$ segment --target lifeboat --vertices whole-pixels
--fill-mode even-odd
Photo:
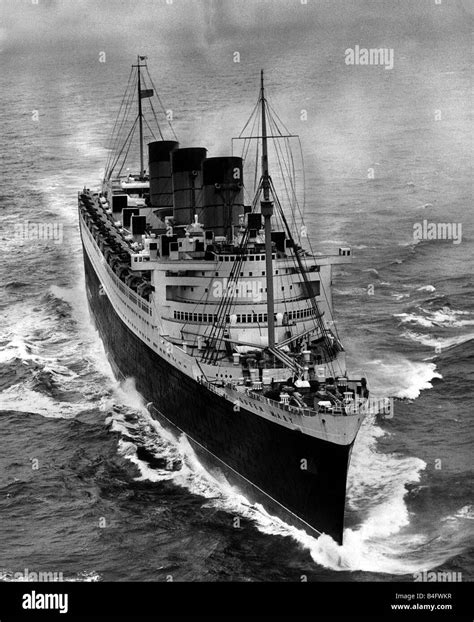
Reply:
[[[137,289],[137,293],[143,298],[148,301],[149,301],[151,295],[154,290],[154,288],[149,281],[143,280],[140,284]]]
[[[129,271],[129,267],[127,264],[123,263],[118,263],[114,268],[114,272],[116,273],[120,280],[124,281]]]
[[[106,261],[110,264],[114,255],[113,254],[113,248],[109,245],[108,244],[104,251],[104,256]]]
[[[113,271],[116,272],[116,269],[120,263],[120,259],[118,256],[114,255],[110,260],[110,265]]]
[[[125,277],[125,281],[126,285],[135,291],[137,291],[138,286],[141,282],[142,278],[140,273],[136,273],[130,272]]]

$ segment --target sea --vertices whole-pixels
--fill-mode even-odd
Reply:
[[[449,573],[471,582],[474,569],[474,516],[472,475],[474,391],[474,248],[472,190],[471,36],[473,9],[469,2],[299,1],[174,2],[8,1],[1,2],[0,55],[0,242],[0,581],[16,581],[32,572],[55,572],[68,581],[300,582],[414,581],[424,571]],[[350,245],[354,261],[334,269],[333,286],[336,328],[347,352],[348,368],[366,375],[373,396],[393,399],[393,417],[373,413],[365,419],[355,444],[349,473],[344,544],[340,546],[325,534],[316,539],[267,514],[263,507],[253,505],[237,490],[204,470],[185,438],[174,438],[150,417],[132,379],[115,380],[87,307],[77,211],[77,191],[99,186],[109,154],[109,137],[136,54],[146,55],[150,74],[182,146],[207,146],[210,155],[227,155],[256,103],[261,67],[265,70],[268,99],[291,134],[300,135],[294,144],[298,200],[314,251],[325,253]],[[347,64],[346,50],[357,47],[393,50],[393,66]],[[457,236],[427,235],[429,223],[448,225]],[[41,236],[30,224],[48,224],[57,235]]]

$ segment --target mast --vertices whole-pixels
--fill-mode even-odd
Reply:
[[[266,115],[266,103],[264,89],[264,72],[262,68],[261,73],[261,92],[260,99],[261,103],[262,125],[262,176],[263,198],[261,202],[261,210],[264,220],[265,242],[266,270],[267,300],[268,338],[268,347],[272,349],[275,345],[274,304],[273,271],[271,230],[272,232],[271,219],[273,212],[273,203],[270,199],[270,182],[268,166],[268,151],[267,138]]]
[[[141,80],[141,66],[140,62],[141,58],[139,55],[137,59],[138,81],[137,87],[138,89],[138,107],[139,125],[140,147],[140,177],[143,178],[145,174],[144,165],[143,133],[143,122],[142,103]]]

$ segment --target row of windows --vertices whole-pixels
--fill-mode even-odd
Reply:
[[[217,321],[217,314],[207,314],[183,312],[174,310],[174,319],[177,320],[189,322],[208,323],[213,323]],[[315,312],[313,308],[307,308],[283,313],[283,323],[299,319],[303,319],[314,316]],[[249,314],[236,314],[236,323],[266,323],[268,320],[268,314],[261,314],[251,313]],[[230,324],[230,315],[226,315],[226,322]]]
[[[191,286],[178,286],[179,288],[182,292],[187,291],[195,292],[194,291],[195,287]],[[293,285],[289,285],[289,290],[293,290]],[[285,291],[285,286],[281,286],[281,291]],[[208,288],[205,288],[204,292],[208,294]],[[260,287],[260,293],[263,293],[264,289]],[[248,290],[244,293],[252,293],[252,290]],[[249,276],[252,276],[252,273],[249,273]],[[267,291],[266,287],[264,291]]]
[[[314,316],[316,311],[312,308],[308,308],[306,309],[301,309],[293,311],[291,311],[287,314],[290,321],[297,319],[302,319]]]
[[[254,255],[239,257],[240,256],[224,255],[219,257],[220,260],[226,262],[235,262],[241,259],[244,261],[265,261],[265,255]],[[272,259],[276,259],[276,254],[272,254]]]
[[[178,311],[174,311],[174,319],[190,322],[210,323],[214,323],[217,319],[217,314],[201,314],[184,312]]]

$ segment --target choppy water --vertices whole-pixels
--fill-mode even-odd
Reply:
[[[25,25],[1,37],[0,132],[3,137],[1,210],[0,326],[0,570],[7,579],[24,569],[58,571],[71,580],[218,580],[347,580],[395,580],[425,569],[459,570],[468,581],[473,571],[472,440],[474,307],[472,188],[470,184],[469,101],[470,62],[468,33],[462,28],[465,12],[418,31],[381,15],[372,15],[371,29],[340,16],[340,28],[328,34],[325,23],[302,30],[290,21],[283,46],[277,20],[266,34],[258,13],[254,25],[233,29],[204,15],[187,41],[171,36],[155,40],[152,20],[142,23],[140,11],[133,13],[133,24],[145,28],[140,53],[146,53],[165,105],[174,111],[176,131],[183,145],[207,145],[212,155],[226,154],[229,139],[240,131],[256,99],[259,67],[266,67],[270,97],[289,129],[301,135],[306,171],[306,218],[315,247],[325,251],[346,243],[354,248],[354,264],[336,271],[334,285],[337,325],[353,369],[366,371],[374,395],[396,397],[394,419],[372,418],[364,423],[355,446],[349,480],[346,539],[342,548],[325,535],[316,540],[272,518],[202,469],[184,440],[176,441],[150,419],[131,381],[116,383],[87,312],[76,210],[76,190],[99,182],[106,156],[107,139],[136,49],[133,37],[118,36],[114,27],[103,41],[94,29],[82,46],[85,35],[61,3],[43,3],[42,26],[57,18],[59,26],[27,42]],[[395,48],[395,69],[348,67],[343,64],[344,49],[356,43],[380,45],[381,38]],[[462,243],[413,239],[413,225],[421,221],[463,223]],[[18,240],[14,225],[27,221],[62,224],[65,241]],[[178,31],[184,16],[179,13],[169,30]],[[231,62],[234,50],[242,49],[241,64]],[[107,11],[84,3],[74,3],[102,14]],[[107,50],[107,63],[97,62],[100,50]],[[433,110],[442,109],[442,120],[433,121]],[[369,167],[375,170],[375,180],[366,178]]]

